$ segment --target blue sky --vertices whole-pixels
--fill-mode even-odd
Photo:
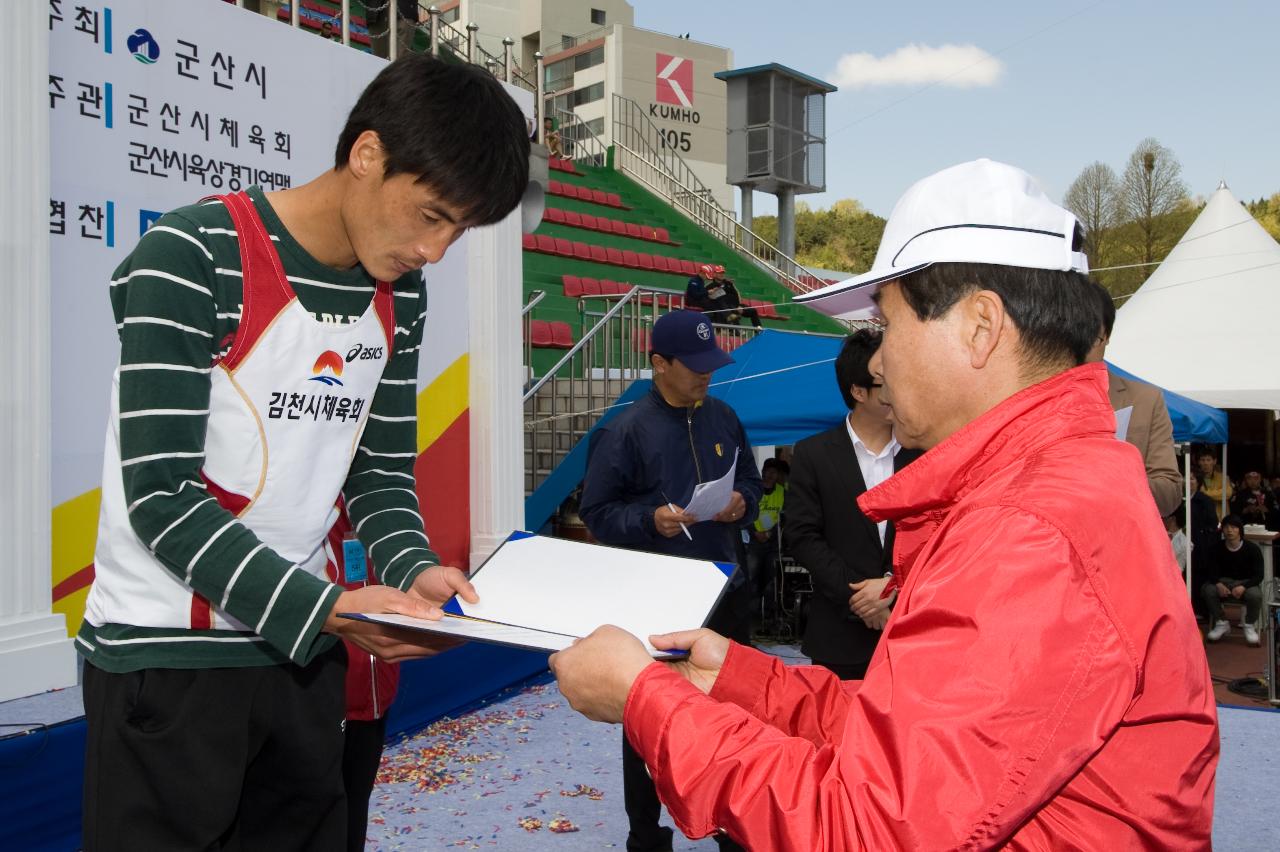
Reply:
[[[1222,179],[1244,201],[1280,192],[1280,64],[1276,59],[1280,9],[1278,0],[1066,0],[1062,2],[896,2],[792,0],[782,4],[743,0],[633,0],[636,25],[732,48],[737,68],[775,61],[834,83],[845,54],[867,54],[846,62],[848,79],[865,85],[845,85],[828,99],[828,192],[802,198],[816,207],[850,196],[885,217],[900,194],[916,179],[953,164],[985,155],[1017,165],[1037,176],[1048,194],[1058,200],[1082,168],[1099,159],[1120,173],[1137,142],[1150,135],[1175,152],[1192,195],[1208,196]],[[775,210],[772,197],[756,194],[757,214]]]

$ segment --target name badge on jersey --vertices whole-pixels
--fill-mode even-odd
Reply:
[[[366,582],[368,578],[365,550],[361,542],[350,533],[343,541],[344,580],[348,583]]]

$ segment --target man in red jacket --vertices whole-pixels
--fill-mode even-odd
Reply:
[[[858,499],[867,517],[895,522],[897,603],[863,681],[841,683],[825,669],[791,666],[702,629],[652,638],[656,647],[689,649],[686,663],[653,664],[635,638],[606,626],[551,660],[570,705],[594,719],[622,723],[680,829],[694,838],[720,830],[756,850],[1209,848],[1218,740],[1215,707],[1205,655],[1135,448],[1116,439],[1104,365],[1083,363],[1100,324],[1075,217],[1046,198],[1026,173],[982,160],[947,169],[914,185],[895,207],[871,272],[809,295],[810,304],[840,316],[882,315],[888,327],[873,366],[903,445],[929,450],[919,460]]]

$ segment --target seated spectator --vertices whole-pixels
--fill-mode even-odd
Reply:
[[[698,273],[688,279],[684,302],[686,308],[703,312],[712,310],[714,305],[708,294],[708,282],[714,278],[714,266],[710,264],[701,264],[698,268]],[[712,318],[713,323],[719,320]]]
[[[554,127],[553,119],[547,116],[544,120],[544,134],[545,144],[551,157],[564,158],[564,155],[560,133]]]
[[[739,294],[733,281],[724,277],[725,269],[722,265],[715,265],[712,271],[713,276],[707,283],[707,295],[712,303],[713,322],[732,325],[737,325],[742,317],[750,319],[754,328],[761,328],[762,324],[755,308],[743,306]]]
[[[1224,518],[1221,525],[1222,539],[1213,549],[1210,557],[1214,578],[1201,587],[1201,595],[1209,611],[1212,626],[1206,636],[1207,641],[1216,642],[1230,632],[1230,623],[1225,619],[1222,607],[1223,601],[1243,601],[1245,608],[1242,627],[1246,641],[1251,645],[1260,645],[1260,639],[1256,626],[1261,606],[1261,585],[1264,575],[1262,552],[1256,544],[1243,540],[1244,521],[1237,515],[1231,514]]]
[[[1217,515],[1220,521],[1223,516],[1223,497],[1225,492],[1226,500],[1229,504],[1233,494],[1233,488],[1231,482],[1226,478],[1217,461],[1217,456],[1213,450],[1207,447],[1202,449],[1197,453],[1196,460],[1200,483],[1200,489],[1214,502]]]
[[[1274,492],[1264,484],[1261,474],[1256,471],[1250,471],[1244,475],[1240,488],[1230,500],[1232,514],[1240,515],[1246,525],[1253,524],[1261,524],[1272,531],[1278,529],[1277,522],[1280,518],[1280,502]]]

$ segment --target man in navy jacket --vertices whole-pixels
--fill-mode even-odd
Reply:
[[[653,375],[652,391],[592,434],[579,512],[591,533],[601,543],[633,549],[726,562],[736,562],[736,538],[755,519],[763,485],[741,422],[728,404],[707,395],[712,371],[734,360],[717,346],[709,319],[693,311],[675,311],[660,318],[653,328],[650,358]],[[658,826],[660,803],[643,763],[623,737],[624,798],[631,825],[627,850],[671,849],[671,829]],[[750,639],[751,595],[743,571],[737,571],[707,626],[746,644]],[[719,479],[733,464],[737,459],[731,503],[712,518],[698,518],[683,512],[697,483]],[[722,848],[739,848],[725,837]]]

